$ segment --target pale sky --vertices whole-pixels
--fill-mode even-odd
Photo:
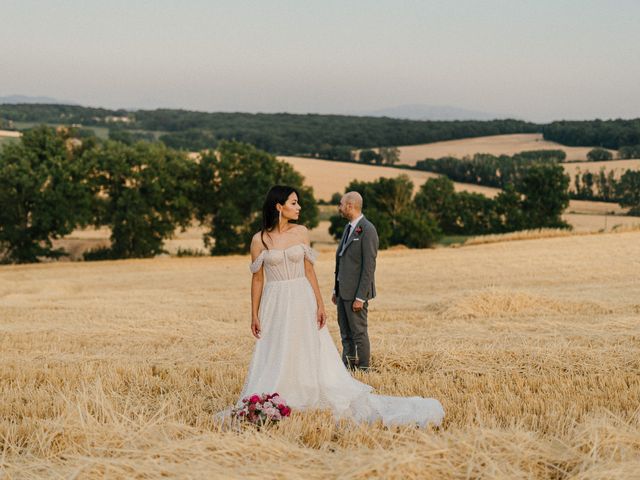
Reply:
[[[185,0],[179,1],[3,0],[0,9],[0,96],[15,94],[50,97],[110,108],[181,108],[211,111],[357,113],[405,104],[444,105],[510,115],[533,121],[640,116],[640,0],[319,0]]]

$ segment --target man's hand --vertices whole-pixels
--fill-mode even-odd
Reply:
[[[331,300],[334,305],[337,305],[337,298],[335,293],[333,293],[332,296]]]
[[[319,330],[323,328],[326,323],[326,314],[325,310],[323,306],[317,308],[317,320],[318,328]]]
[[[358,312],[363,309],[364,304],[365,303],[361,301],[356,299],[353,303],[352,305],[352,309],[354,312]]]
[[[252,334],[258,339],[260,339],[261,328],[260,325],[260,320],[256,317],[252,319],[251,328]]]

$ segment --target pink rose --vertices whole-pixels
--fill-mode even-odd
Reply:
[[[260,397],[259,396],[254,394],[250,397],[249,402],[253,404],[258,403],[260,401]]]

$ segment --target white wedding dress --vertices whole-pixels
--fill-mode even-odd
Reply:
[[[372,394],[372,387],[354,379],[344,365],[326,326],[318,331],[316,299],[312,287],[305,275],[304,258],[314,263],[317,253],[303,243],[284,249],[264,250],[250,266],[252,274],[263,268],[265,281],[259,309],[261,336],[257,341],[244,386],[240,398],[253,394],[278,392],[293,410],[316,409],[330,409],[335,417],[367,422],[381,420],[385,424],[440,425],[444,416],[443,406],[436,399],[417,397],[395,397]]]

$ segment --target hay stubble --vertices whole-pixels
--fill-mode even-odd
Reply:
[[[640,329],[639,232],[610,235],[573,236],[420,251],[397,250],[381,252],[378,270],[379,298],[372,302],[370,319],[374,372],[358,376],[384,394],[433,396],[441,400],[447,413],[445,425],[438,431],[335,424],[326,412],[298,413],[273,429],[237,433],[218,430],[211,415],[234,401],[242,385],[253,344],[248,327],[248,257],[193,258],[2,267],[0,271],[0,470],[9,478],[155,478],[161,476],[199,478],[368,478],[480,478],[632,478],[640,469]],[[331,252],[323,252],[317,266],[324,293],[328,296],[333,268]],[[338,340],[334,312],[330,310],[329,331]]]

